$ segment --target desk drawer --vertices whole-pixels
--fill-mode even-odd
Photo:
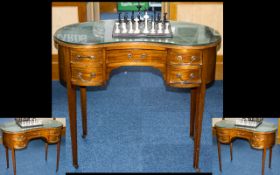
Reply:
[[[167,52],[165,51],[156,50],[140,49],[131,49],[129,50],[113,50],[107,51],[107,63],[112,63],[131,62],[154,62],[165,63],[166,59]]]
[[[83,67],[76,66],[78,65],[71,64],[71,69],[72,73],[71,82],[76,85],[84,86],[88,86],[103,85],[104,80],[103,82],[104,77],[103,68],[101,67],[87,66],[86,69],[83,65]]]
[[[198,50],[183,50],[173,49],[169,51],[168,56],[168,60],[169,64],[182,64],[180,65],[187,64],[202,65],[202,51]]]
[[[71,52],[71,63],[82,64],[102,64],[103,58],[102,49],[72,49]]]
[[[201,70],[199,67],[195,66],[168,66],[168,76],[167,81],[172,84],[173,83],[185,84],[194,83],[201,83]]]

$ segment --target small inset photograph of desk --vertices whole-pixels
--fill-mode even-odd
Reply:
[[[239,119],[217,118],[212,120],[213,124],[213,144],[214,148],[213,165],[213,174],[224,174],[228,175],[239,174],[247,175],[251,174],[262,175],[276,174],[280,174],[279,161],[280,163],[280,145],[277,145],[276,142],[278,118],[263,118],[263,119],[258,126],[239,126],[244,122]]]
[[[34,174],[55,174],[59,172],[59,165],[60,159],[65,159],[65,139],[63,136],[65,132],[65,118],[34,118],[27,120],[27,117],[24,121],[21,119],[15,120],[15,118],[1,118],[0,121],[0,142],[2,146],[0,144],[0,164],[1,174],[15,174],[21,175]]]

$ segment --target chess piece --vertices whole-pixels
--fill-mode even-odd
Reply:
[[[163,33],[162,28],[162,23],[160,21],[158,24],[158,29],[157,33]]]
[[[135,34],[140,33],[139,26],[139,22],[138,24],[139,19],[137,17],[135,20],[135,28],[134,33],[137,33]]]
[[[127,33],[126,23],[122,23],[122,33]]]
[[[169,32],[170,34],[169,29],[169,23],[167,23],[169,22],[165,23],[165,28],[164,33],[168,34]]]
[[[145,11],[144,20],[145,24],[143,33],[149,33],[148,28],[148,20],[149,16],[147,12],[148,11]]]
[[[127,25],[128,21],[128,13],[126,12],[124,16],[124,21]]]
[[[131,18],[132,23],[134,23],[134,11],[132,11]]]
[[[121,23],[121,11],[118,16],[118,22]]]
[[[120,33],[119,24],[121,23],[117,22],[115,24],[115,33]]]
[[[133,26],[132,23],[133,25],[132,21],[129,21],[129,32],[127,33],[133,33]]]
[[[163,20],[165,24],[167,21],[167,16],[166,18],[167,14],[165,11],[164,16],[164,20]]]
[[[155,23],[156,22],[152,21],[152,26],[151,33],[155,33]]]
[[[161,16],[160,11],[157,16],[157,23],[160,23],[161,20]]]

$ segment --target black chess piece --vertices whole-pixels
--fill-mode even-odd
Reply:
[[[121,13],[120,11],[118,18],[118,22],[121,23]]]
[[[128,23],[128,13],[126,12],[124,16],[124,22],[127,23]]]
[[[139,20],[139,24],[141,21],[141,12],[139,10],[138,13],[137,17]]]
[[[163,20],[165,24],[167,21],[167,13],[165,11],[164,16],[164,20]]]
[[[153,14],[154,12],[153,18],[154,16],[153,20],[155,23],[156,19],[156,11],[154,9],[154,11]]]
[[[138,12],[139,12],[142,6],[141,7],[140,3],[139,1],[137,6],[136,6],[138,10]]]
[[[161,16],[160,11],[157,15],[157,22],[159,23],[161,20]]]
[[[134,23],[135,22],[134,19],[134,11],[132,11],[131,18],[131,22]]]

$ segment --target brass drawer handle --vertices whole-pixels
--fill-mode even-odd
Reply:
[[[92,60],[96,58],[94,55],[89,56],[85,56],[77,55],[76,58],[78,60],[86,58],[88,58]]]
[[[80,72],[78,74],[79,79],[84,82],[88,82],[92,80],[92,79],[96,77],[96,73],[91,73],[90,75],[90,79],[88,80],[83,79],[82,76],[82,74],[84,73]]]
[[[128,53],[128,58],[132,58],[132,54],[130,53]]]
[[[144,54],[140,54],[142,55],[139,57],[143,59],[147,57],[147,54],[143,53]]]
[[[192,56],[191,58],[191,62],[190,63],[194,62],[195,61],[199,61],[199,58],[195,56]]]
[[[182,75],[181,73],[177,73],[176,76],[178,78],[182,81],[184,81],[186,80],[183,80]],[[189,76],[190,79],[194,79],[196,77],[195,74],[196,73],[190,73]]]
[[[181,62],[183,61],[183,57],[180,55],[178,55],[177,58],[178,61]]]

